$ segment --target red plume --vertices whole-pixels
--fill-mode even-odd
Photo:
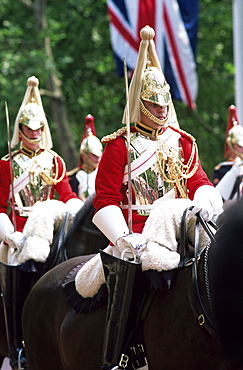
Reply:
[[[83,135],[81,142],[81,144],[83,140],[87,137],[89,132],[92,132],[93,135],[96,136],[96,132],[94,122],[94,117],[90,114],[88,114],[85,118],[84,130]]]

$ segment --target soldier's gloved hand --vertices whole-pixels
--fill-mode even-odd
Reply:
[[[18,250],[19,251],[21,250],[24,244],[26,238],[25,237],[23,233],[21,232],[15,231],[17,232],[10,232],[5,235],[5,242],[11,247]]]
[[[191,215],[196,215],[199,211],[203,220],[207,222],[211,220],[212,220],[214,214],[212,205],[210,201],[206,199],[202,200],[204,201],[192,202],[194,203],[194,207],[191,212]]]
[[[200,214],[203,220],[207,222],[208,220],[209,222],[211,218],[210,217],[209,213],[206,209],[199,206],[194,206],[194,207],[191,212],[192,217],[194,215],[195,215],[200,212]]]
[[[121,254],[122,259],[131,259],[135,260],[139,258],[142,252],[145,248],[147,243],[146,238],[141,234],[137,233],[133,233],[121,237],[117,239],[115,245]]]
[[[67,210],[72,217],[76,217],[75,216],[77,213],[82,207],[84,203],[81,199],[77,198],[71,198],[66,202],[66,206]]]

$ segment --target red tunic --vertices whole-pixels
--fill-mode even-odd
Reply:
[[[8,208],[10,204],[8,200],[10,188],[11,181],[10,168],[10,164],[9,160],[0,160],[0,213],[8,213]],[[55,185],[52,185],[52,189],[50,199],[54,199],[56,197],[56,193],[60,196],[57,198],[65,203],[70,199],[74,198],[78,198],[76,194],[73,192],[69,183],[67,175],[65,174],[64,179]],[[22,231],[27,220],[27,217],[21,217],[16,214],[16,231]],[[58,167],[58,172],[62,175],[63,166],[62,162],[59,157],[57,157]],[[12,211],[9,216],[12,220]],[[55,163],[54,165],[54,172],[55,170]]]
[[[120,206],[128,203],[126,192],[126,187],[123,183],[124,168],[127,164],[127,149],[123,135],[124,133],[117,137],[106,142],[106,146],[99,165],[96,180],[96,194],[93,205],[96,211],[107,206],[112,205]],[[191,169],[197,160],[199,165],[197,170],[193,176],[187,180],[188,196],[192,201],[196,190],[201,186],[206,185],[212,185],[202,167],[195,153],[195,157],[191,166]],[[182,131],[172,128],[174,131],[179,132],[181,136],[179,140],[182,149],[184,160],[183,164],[187,164],[192,151],[193,139],[191,136]],[[134,209],[132,214],[133,232],[138,233],[142,232],[147,217],[139,215]],[[127,210],[123,209],[122,211],[127,222],[128,217]],[[135,132],[136,128],[131,128],[131,132]]]

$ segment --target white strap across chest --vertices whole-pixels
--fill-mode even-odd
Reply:
[[[155,163],[157,156],[156,158],[156,154],[157,144],[158,146],[157,140],[155,140],[149,149],[148,149],[140,156],[134,160],[131,164],[131,179],[135,178],[136,177],[147,170],[148,169]],[[167,144],[169,147],[178,148],[178,141],[181,135],[177,132],[176,132],[169,127],[163,132],[159,139],[160,140]],[[124,169],[123,183],[126,183],[128,180],[128,165],[126,165]]]
[[[32,158],[30,165],[18,178],[13,181],[14,196],[16,194],[24,188],[30,181],[30,174],[35,174],[35,176],[39,174],[44,168],[52,165],[53,158],[52,154],[46,151],[43,151],[39,156],[35,157]],[[9,199],[11,199],[12,195],[12,190],[10,186]]]

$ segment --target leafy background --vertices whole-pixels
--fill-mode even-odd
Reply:
[[[106,0],[31,0],[0,0],[0,39],[1,45],[0,68],[0,120],[1,124],[0,147],[0,156],[6,155],[7,149],[7,133],[4,101],[8,103],[11,131],[13,131],[14,121],[23,98],[28,77],[34,75],[39,78],[43,104],[51,130],[55,150],[65,159],[68,169],[76,166],[80,142],[82,136],[85,116],[91,113],[95,118],[95,126],[99,138],[120,128],[125,100],[125,88],[124,79],[117,76],[110,42],[109,23]],[[200,8],[197,53],[197,66],[199,85],[196,110],[192,111],[180,102],[176,101],[174,103],[181,128],[190,133],[197,139],[201,162],[210,179],[214,166],[223,159],[223,152],[228,111],[228,107],[234,103],[234,79],[232,17],[232,2],[228,0],[200,0]]]

